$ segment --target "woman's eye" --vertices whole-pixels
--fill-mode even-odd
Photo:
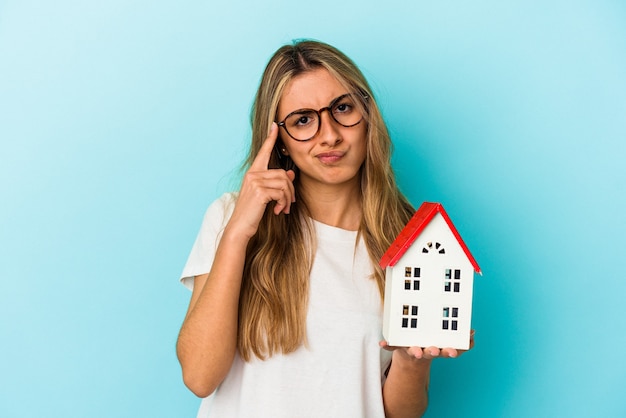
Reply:
[[[294,115],[290,119],[290,126],[295,127],[303,127],[311,124],[314,120],[314,119],[311,115],[307,113],[308,114],[300,114]]]
[[[299,117],[296,123],[296,125],[305,125],[309,123],[310,122],[310,118],[307,116],[302,116],[300,117]]]
[[[342,102],[342,103],[337,104],[334,108],[334,113],[346,113],[351,111],[353,107],[351,103]]]

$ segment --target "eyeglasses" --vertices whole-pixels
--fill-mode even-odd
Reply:
[[[326,110],[328,111],[333,120],[343,127],[352,127],[358,125],[363,119],[363,113],[361,109],[365,109],[365,101],[368,97],[359,96],[347,93],[334,99],[329,106],[317,110],[311,109],[300,109],[291,113],[282,121],[277,123],[277,125],[283,127],[289,136],[297,141],[307,141],[316,136],[320,129],[321,125],[321,113]],[[360,99],[361,103],[356,102]]]

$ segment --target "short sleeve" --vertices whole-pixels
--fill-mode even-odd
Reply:
[[[210,272],[220,238],[225,226],[233,212],[236,194],[232,193],[226,193],[210,205],[205,214],[200,229],[181,275],[180,280],[183,285],[192,291],[194,277],[200,275],[205,274]]]

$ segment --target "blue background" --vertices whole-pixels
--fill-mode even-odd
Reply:
[[[442,202],[485,273],[475,283],[476,349],[457,360],[439,360],[433,366],[429,417],[611,417],[626,416],[625,257],[626,3],[618,0],[520,1],[372,1],[258,2],[71,1],[0,0],[0,417],[193,417],[199,403],[183,386],[175,354],[175,341],[190,294],[177,281],[208,204],[223,191],[231,189],[249,137],[248,117],[253,95],[266,61],[277,47],[301,36],[319,39],[338,46],[359,64],[376,91],[396,144],[394,161],[401,186],[416,205],[425,200]]]

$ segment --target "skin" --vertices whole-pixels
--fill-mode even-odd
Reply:
[[[366,122],[347,128],[336,123],[327,112],[322,112],[320,130],[314,138],[305,142],[296,142],[274,124],[250,168],[244,177],[233,214],[225,228],[210,273],[196,277],[190,304],[179,335],[177,350],[185,384],[199,397],[206,397],[215,390],[228,374],[237,350],[238,303],[247,244],[256,231],[268,203],[275,201],[274,214],[288,214],[295,199],[295,187],[299,187],[314,220],[348,230],[358,230],[361,218],[361,208],[359,186],[359,170],[366,157]],[[393,351],[392,362],[382,391],[386,416],[390,418],[421,416],[426,409],[431,360],[437,357],[456,357],[461,353],[451,348],[390,347],[383,341],[380,348]],[[295,77],[285,88],[278,109],[278,121],[295,110],[306,108],[319,109],[327,106],[337,97],[348,92],[327,70],[319,69]],[[295,172],[268,168],[270,157],[279,135],[285,147],[284,154],[289,155],[300,171],[297,185],[294,186]]]

